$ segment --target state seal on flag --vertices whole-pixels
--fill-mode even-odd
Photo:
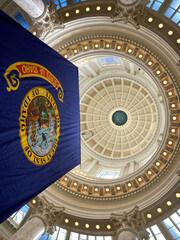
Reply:
[[[19,121],[20,129],[19,133],[21,141],[21,145],[25,155],[29,161],[36,165],[41,166],[46,164],[50,162],[56,150],[58,143],[60,132],[60,120],[57,106],[55,101],[53,97],[48,90],[42,87],[35,87],[28,92],[24,98],[21,105]]]

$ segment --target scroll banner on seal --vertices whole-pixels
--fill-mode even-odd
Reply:
[[[0,223],[6,219],[45,189],[73,168],[80,164],[80,132],[79,103],[78,68],[71,63],[26,30],[0,10],[0,29],[3,34],[0,39],[0,173]]]

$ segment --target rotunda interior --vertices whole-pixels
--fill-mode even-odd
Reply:
[[[147,234],[150,240],[167,240],[180,239],[180,166],[179,143],[180,117],[179,105],[180,37],[180,2],[176,0],[101,0],[97,1],[89,0],[31,0],[35,5],[32,10],[27,8],[27,0],[22,3],[18,0],[1,0],[0,9],[13,18],[34,35],[43,41],[65,58],[78,67],[79,71],[80,118],[81,140],[81,164],[62,177],[0,225],[0,239],[8,239],[26,224],[37,209],[41,209],[44,213],[53,209],[60,209],[61,214],[54,223],[55,229],[47,227],[45,232],[37,239],[44,240],[48,239],[79,240],[109,240],[114,239],[123,240],[148,239]]]

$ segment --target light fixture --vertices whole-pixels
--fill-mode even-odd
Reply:
[[[95,48],[98,48],[99,45],[97,44],[95,44]]]
[[[66,58],[67,58],[67,54],[63,56],[65,57]],[[68,178],[64,178],[66,179]],[[64,180],[66,181],[68,180]]]
[[[132,49],[128,49],[128,53],[132,53]]]
[[[86,12],[89,12],[90,11],[90,7],[86,7]]]
[[[64,181],[67,181],[69,179],[66,177],[65,176]],[[67,56],[66,54],[65,56]]]
[[[128,183],[128,187],[131,187],[133,185],[130,183]]]
[[[143,56],[144,55],[140,54],[137,56],[141,59]]]
[[[160,166],[160,162],[156,162],[156,166]]]
[[[177,39],[177,43],[180,44],[180,39]]]
[[[85,227],[88,228],[89,228],[89,224],[85,224]]]
[[[100,229],[100,225],[96,225],[96,229]]]
[[[167,201],[167,205],[170,206],[172,205],[172,202],[171,201]]]
[[[162,72],[159,70],[157,70],[156,73],[158,75]]]
[[[69,17],[69,13],[68,12],[64,15],[67,17]]]
[[[79,12],[79,9],[76,9],[75,12],[77,14],[79,14],[80,10]]]
[[[152,173],[149,169],[148,174],[149,175],[153,174]]]
[[[171,30],[169,31],[168,32],[169,37],[170,36],[173,35],[173,31]]]
[[[172,119],[175,120],[178,118],[175,116],[173,116]]]
[[[176,197],[179,198],[180,198],[180,193],[176,193]]]
[[[149,19],[148,17],[148,22],[152,22],[153,20],[153,18],[151,16]]]
[[[96,9],[98,11],[102,8],[99,6],[97,6]]]
[[[77,50],[75,48],[74,53],[77,53]]]
[[[157,212],[160,213],[162,212],[162,209],[161,208],[157,208]]]
[[[138,181],[141,182],[142,180],[142,178],[138,178]]]
[[[69,219],[65,219],[65,223],[68,223],[69,221]]]
[[[79,222],[75,222],[75,226],[79,226]]]
[[[176,105],[175,104],[171,104],[171,107],[174,108],[175,108]]]
[[[84,189],[87,190],[87,186],[84,186]]]
[[[163,152],[163,156],[167,156],[167,152]]]
[[[109,188],[106,188],[106,192],[109,192]]]
[[[35,37],[37,33],[36,32],[35,30],[33,33],[33,34]]]
[[[152,64],[151,60],[150,62],[149,60],[148,65],[151,66]]]
[[[167,80],[164,80],[163,83],[165,86],[167,84]]]
[[[169,94],[167,95],[172,96],[172,92],[171,91],[167,93]]]
[[[172,141],[168,141],[168,144],[171,145],[172,145],[173,142]]]
[[[147,218],[150,218],[148,219],[152,218],[152,215],[151,214],[147,214]]]
[[[118,192],[120,190],[120,186],[117,186],[116,190],[117,188]]]
[[[107,229],[111,229],[111,225],[107,225]]]
[[[121,48],[120,44],[119,46],[118,44],[117,49],[120,50]]]
[[[106,44],[106,47],[109,48],[110,46],[110,44]]]
[[[110,7],[109,5],[107,8],[108,11],[111,11],[112,9],[111,5]]]
[[[95,188],[95,192],[98,192],[98,188]]]
[[[163,28],[164,25],[161,23],[157,26],[160,28]]]
[[[171,132],[174,133],[175,133],[175,129],[171,129]]]
[[[89,48],[86,46],[84,46],[84,49],[87,50]]]
[[[74,186],[77,186],[77,182],[74,182]]]
[[[33,204],[36,204],[36,200],[34,198],[32,201]]]

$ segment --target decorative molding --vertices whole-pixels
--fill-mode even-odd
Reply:
[[[64,27],[62,20],[60,16],[57,12],[56,7],[56,3],[55,5],[54,1],[50,0],[50,2],[46,4],[46,8],[43,15],[42,14],[39,18],[33,19],[34,23],[34,30],[37,31],[37,36],[41,39],[43,40],[46,36],[48,34],[58,28],[59,29],[63,29]]]
[[[128,1],[116,0],[115,5],[115,10],[111,18],[112,18],[112,22],[120,21],[124,21],[124,23],[129,23],[133,25],[136,29],[139,29],[140,27],[140,23],[141,17],[143,14],[143,12],[144,8],[149,1],[150,0],[132,0]]]
[[[116,214],[112,213],[110,219],[113,223],[115,227],[118,236],[120,232],[129,230],[137,234],[139,240],[144,240],[142,239],[148,240],[149,238],[149,234],[146,230],[145,223],[142,213],[139,212],[139,209],[136,205],[132,210],[128,212],[124,212],[121,214]]]
[[[7,6],[8,7],[3,10],[7,13],[5,14],[8,14],[9,16],[13,16],[17,11],[17,6],[13,1]]]
[[[162,78],[164,73],[159,76],[155,76],[158,83],[162,84],[164,95],[171,86],[176,91],[177,99],[179,98],[178,75],[176,70],[178,68],[176,64],[178,59],[177,55],[169,45],[157,35],[142,27],[138,32],[129,24],[126,25],[120,22],[114,24],[110,23],[110,19],[103,17],[93,17],[90,19],[81,19],[67,23],[65,31],[62,30],[59,35],[56,31],[53,35],[48,35],[46,41],[57,51],[63,56],[71,61],[77,61],[84,57],[103,54],[126,57],[131,61],[137,61],[140,66],[145,67],[148,72],[155,75],[155,70],[152,65],[145,64],[149,56],[155,61],[155,64],[163,68],[169,78],[169,83],[164,86]],[[59,180],[52,186],[51,198],[61,202],[61,205],[65,204],[67,213],[74,215],[76,214],[84,217],[88,216],[84,209],[84,205],[79,203],[80,201],[83,203],[88,199],[88,209],[86,209],[91,218],[102,216],[109,216],[109,209],[104,209],[103,213],[98,209],[94,207],[94,201],[101,205],[109,206],[109,202],[113,201],[112,208],[116,212],[126,211],[134,205],[134,203],[139,205],[140,209],[145,209],[150,205],[160,200],[171,188],[177,184],[178,178],[175,168],[179,162],[178,157],[179,147],[179,135],[175,136],[171,134],[165,143],[163,140],[163,147],[168,151],[173,147],[173,151],[170,151],[171,156],[167,161],[165,156],[161,156],[161,168],[157,168],[153,165],[142,169],[141,174],[143,179],[146,174],[147,170],[156,170],[155,174],[152,174],[146,181],[144,185],[140,184],[133,189],[126,189],[124,183],[118,179],[109,182],[105,181],[101,182],[96,179],[94,182],[81,176],[70,173]],[[179,110],[169,108],[169,104],[173,102],[173,97],[166,96],[169,103],[166,109],[170,109],[169,119],[172,120],[170,114],[178,116]],[[134,47],[136,51],[131,54],[126,53],[128,44]],[[99,195],[93,195],[92,191],[95,186],[99,188]],[[169,139],[175,140],[175,144],[172,144],[170,148],[167,144]],[[179,120],[171,121],[171,126],[178,126]],[[111,187],[110,191],[111,195],[106,195],[106,186]],[[70,207],[66,204],[66,200],[73,198]],[[139,49],[144,58],[139,59],[137,53]],[[94,30],[93,26],[102,26],[101,30]],[[123,191],[116,192],[115,189],[122,186]],[[121,49],[117,49],[116,44],[122,44]],[[95,48],[95,43],[99,43],[99,47]],[[109,43],[110,47],[107,50],[106,43]],[[136,182],[131,177],[132,183]],[[84,192],[84,186],[88,189]],[[107,27],[104,26],[106,21]],[[167,58],[163,57],[167,54]],[[78,205],[80,209],[76,209]],[[161,184],[164,180],[164,185]],[[73,185],[76,181],[76,186]],[[79,31],[82,29],[83,33]],[[137,198],[141,199],[139,202]],[[152,47],[156,45],[156,48]]]
[[[177,67],[178,65],[180,68],[180,58],[177,63]]]
[[[148,69],[152,70],[152,74],[159,79],[160,86],[164,87],[164,93],[166,93],[166,97],[170,103],[174,101],[172,96],[167,95],[167,88],[170,87],[173,89],[176,99],[178,105],[179,103],[179,89],[176,83],[177,83],[171,71],[164,61],[157,56],[157,53],[155,53],[150,49],[140,43],[126,37],[116,35],[108,34],[105,35],[100,33],[92,35],[80,37],[66,43],[67,44],[62,46],[56,50],[65,57],[66,53],[68,58],[74,61],[80,55],[86,54],[87,57],[87,51],[92,51],[96,52],[97,50],[94,46],[94,41],[98,41],[103,43],[104,49],[114,51],[121,54],[126,54],[128,58],[132,58],[136,60]],[[176,144],[171,146],[163,144],[164,150],[162,147],[161,151],[169,151],[169,156],[167,160],[167,156],[159,155],[159,159],[161,163],[161,167],[160,169],[155,166],[157,160],[156,158],[152,166],[148,165],[142,174],[143,179],[145,175],[145,179],[144,186],[140,184],[133,189],[126,189],[126,191],[119,192],[115,193],[116,197],[121,198],[129,192],[134,195],[135,192],[140,190],[140,188],[148,185],[153,183],[155,179],[159,178],[160,174],[165,172],[170,164],[175,152],[176,146],[178,149],[178,135],[174,136],[170,133],[166,140],[168,141],[173,137]],[[102,198],[109,200],[115,196],[110,197],[105,195],[101,196],[92,196],[92,193],[84,193],[85,197],[83,198],[88,198],[89,194],[90,199],[99,200]],[[137,51],[136,55],[130,54],[127,52],[128,46],[135,47]],[[171,121],[170,126],[167,126],[168,129],[173,126],[178,129],[177,121]],[[110,44],[110,48],[108,49],[104,46],[106,41],[111,41],[115,44]],[[147,177],[146,170],[150,170],[154,173],[152,177]],[[162,73],[158,77],[155,73],[156,69],[162,69]],[[168,107],[172,114],[177,114],[177,110]],[[138,52],[143,53],[143,58],[142,60],[138,58]],[[168,84],[163,85],[163,80],[168,76]],[[153,64],[148,66],[147,62],[150,61],[147,59],[153,59]],[[79,181],[77,186],[80,190],[83,181]],[[73,54],[73,50],[78,48],[76,47],[79,46],[78,49],[77,54]],[[120,50],[116,49],[119,43],[122,45]],[[62,179],[61,183],[71,189]],[[115,184],[121,184],[123,189],[125,189],[126,181],[124,186],[121,182]],[[83,46],[86,45],[88,50],[84,50]],[[116,186],[111,184],[112,191]],[[80,195],[80,192],[77,193],[75,188],[75,195]],[[128,180],[134,183],[134,180],[130,179]],[[73,181],[75,179],[69,179],[69,181]],[[69,52],[71,54],[69,57]],[[163,142],[165,143],[165,139]],[[72,187],[72,191],[74,190]]]
[[[44,197],[42,197],[37,199],[37,203],[33,211],[32,217],[36,217],[40,218],[43,222],[45,226],[46,230],[47,231],[51,234],[53,234],[53,233],[56,229],[57,222],[59,222],[60,221],[62,217],[62,213],[64,212],[65,208],[63,207],[57,207],[53,205],[54,204],[48,202]]]

